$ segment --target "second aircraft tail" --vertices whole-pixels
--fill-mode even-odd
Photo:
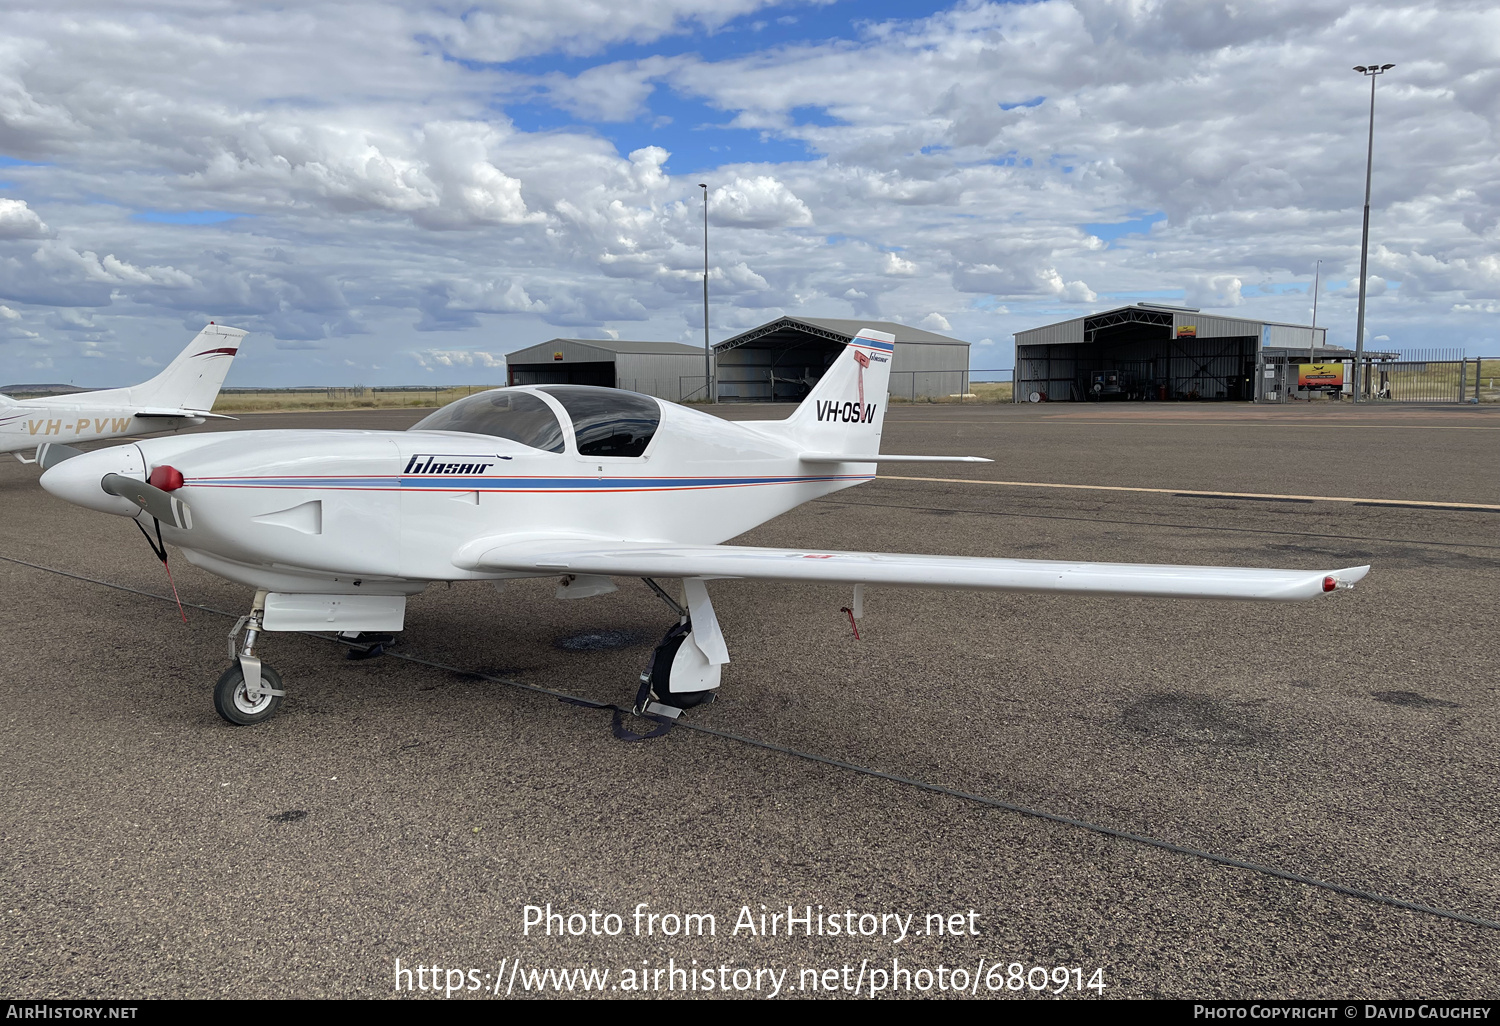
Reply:
[[[248,333],[244,330],[210,323],[193,340],[164,370],[148,381],[119,391],[129,393],[129,401],[146,407],[203,412],[211,410],[243,337]]]

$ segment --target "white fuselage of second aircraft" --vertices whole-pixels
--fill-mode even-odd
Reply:
[[[137,417],[134,407],[110,405],[70,405],[65,398],[44,401],[22,400],[0,406],[0,451],[19,451],[36,447],[47,442],[73,443],[158,431],[177,426],[202,424],[205,417],[150,419]]]

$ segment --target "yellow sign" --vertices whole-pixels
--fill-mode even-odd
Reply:
[[[1177,338],[1196,338],[1196,325],[1184,325],[1177,328]]]
[[[555,351],[552,358],[556,361],[560,361],[563,360],[564,356],[563,352],[559,351]]]
[[[1342,362],[1335,363],[1305,363],[1299,365],[1298,388],[1318,388],[1341,389],[1343,385],[1344,367]]]

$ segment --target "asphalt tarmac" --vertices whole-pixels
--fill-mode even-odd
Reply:
[[[284,711],[258,728],[232,728],[213,713],[210,687],[227,664],[225,636],[251,594],[175,559],[171,568],[188,611],[96,581],[169,597],[166,575],[130,522],[66,506],[39,489],[35,468],[0,461],[0,997],[377,997],[459,978],[454,997],[522,996],[532,970],[609,969],[606,992],[644,970],[656,994],[770,993],[781,971],[780,997],[867,993],[883,971],[899,995],[939,994],[939,968],[981,996],[1037,997],[1035,966],[1069,996],[1147,998],[1492,998],[1500,987],[1500,929],[1379,902],[913,786],[920,782],[1471,918],[1500,922],[1500,841],[1496,828],[1500,658],[1500,409],[1060,405],[893,408],[883,450],[993,456],[992,465],[887,465],[892,476],[801,507],[738,540],[753,544],[1126,561],[1374,569],[1357,589],[1308,604],[1214,603],[871,589],[855,642],[842,588],[727,581],[710,586],[732,655],[718,702],[688,714],[692,722],[748,741],[679,729],[643,744],[615,740],[608,715],[503,681],[624,705],[670,614],[638,581],[602,598],[557,603],[551,581],[435,586],[413,600],[395,654],[356,663],[323,639],[272,634],[260,652],[287,680]],[[764,913],[812,905],[859,930],[861,914],[912,916],[907,936],[792,935],[759,936]],[[423,411],[246,416],[231,427],[406,427]],[[599,936],[526,935],[526,905],[598,914]],[[715,936],[636,936],[635,910],[715,915]],[[1223,492],[1475,505],[1469,509],[1222,496]],[[901,777],[883,779],[764,744]],[[736,407],[726,416],[772,416],[785,411]],[[747,905],[758,930],[733,930]]]

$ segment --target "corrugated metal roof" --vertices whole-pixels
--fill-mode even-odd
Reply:
[[[1055,344],[1073,344],[1085,342],[1084,329],[1086,318],[1080,317],[1015,333],[1014,338],[1017,345]]]
[[[541,354],[548,361],[561,343],[591,348],[606,354],[620,354],[685,355],[694,354],[702,356],[702,348],[680,343],[629,340],[557,338],[510,353],[506,357],[508,362],[525,362],[534,354]]]
[[[804,322],[846,335],[852,339],[861,328],[869,328],[894,335],[897,342],[912,344],[926,344],[969,345],[963,341],[899,323],[861,319],[819,318],[804,317],[783,319]]]
[[[1182,325],[1198,322],[1211,322],[1220,325],[1215,334],[1259,335],[1263,325],[1307,329],[1311,326],[1251,318],[1234,317],[1217,314],[1206,314],[1196,309],[1162,304],[1140,303],[1091,312],[1084,318],[1072,318],[1015,333],[1020,344],[1029,344],[1031,339],[1021,339],[1020,336],[1071,326],[1080,320],[1137,310],[1143,310],[1155,313],[1170,313],[1176,315]],[[1229,322],[1235,322],[1246,327],[1243,331],[1228,328]],[[1048,335],[1045,341],[1063,341]],[[1066,341],[1078,341],[1082,339],[1070,338]]]
[[[796,317],[785,316],[761,325],[715,344],[715,350],[732,349],[747,342],[780,330],[801,328],[814,334],[838,336],[847,341],[863,328],[869,328],[894,335],[899,344],[969,346],[967,342],[898,323],[864,319]]]

